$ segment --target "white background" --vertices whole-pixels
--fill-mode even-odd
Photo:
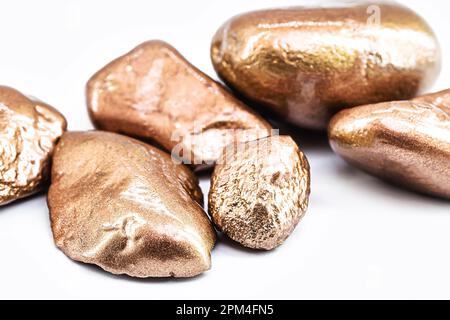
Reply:
[[[139,280],[111,275],[96,268],[71,261],[53,245],[45,197],[41,195],[0,209],[0,298],[42,298],[209,299],[287,299],[450,298],[450,203],[419,195],[393,187],[348,166],[330,151],[324,136],[301,133],[299,141],[310,159],[312,170],[312,190],[311,203],[307,215],[286,243],[274,252],[262,253],[244,249],[225,240],[219,242],[212,256],[213,269],[198,278],[186,280]],[[60,109],[68,119],[70,130],[92,129],[85,107],[84,86],[90,76],[108,62],[146,40],[160,38],[172,44],[191,62],[216,79],[209,57],[210,41],[217,28],[233,14],[260,8],[299,4],[312,1],[253,0],[239,1],[150,1],[140,0],[112,1],[0,1],[0,82],[37,97]],[[450,87],[449,1],[433,0],[402,1],[424,16],[434,28],[442,44],[444,61],[442,74],[434,90]],[[209,181],[203,178],[202,186],[206,195]]]

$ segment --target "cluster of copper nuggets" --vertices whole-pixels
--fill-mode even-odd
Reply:
[[[110,272],[138,277],[188,277],[197,275],[209,269],[217,233],[203,208],[203,196],[196,177],[189,167],[174,161],[174,157],[197,170],[214,164],[209,197],[209,213],[216,228],[243,245],[255,249],[271,250],[283,243],[306,212],[310,193],[310,169],[306,157],[290,137],[274,135],[270,124],[236,98],[222,86],[190,64],[172,46],[160,41],[148,41],[99,70],[87,83],[87,103],[90,116],[98,131],[65,133],[66,121],[55,109],[7,87],[0,87],[0,206],[42,190],[50,174],[50,161],[53,156],[48,204],[55,244],[72,259],[97,265]],[[212,61],[220,77],[243,96],[266,107],[285,120],[307,128],[324,129],[328,124],[330,141],[334,151],[350,163],[384,179],[402,183],[415,190],[450,199],[450,90],[409,100],[433,84],[440,69],[440,49],[433,32],[424,20],[407,8],[384,2],[374,3],[381,17],[368,16],[368,7],[374,1],[335,7],[278,9],[247,13],[231,19],[216,33],[211,46]],[[144,142],[151,142],[162,149],[149,145]]]

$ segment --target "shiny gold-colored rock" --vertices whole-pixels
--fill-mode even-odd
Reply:
[[[335,116],[330,123],[329,130],[329,138],[334,151],[352,164],[372,174],[394,183],[403,185],[408,188],[421,192],[442,197],[450,198],[450,90],[420,97],[410,101],[401,101],[362,106],[342,111]]]
[[[218,228],[232,239],[249,248],[271,250],[282,244],[292,232],[306,211],[308,205],[310,190],[310,176],[308,160],[289,136],[273,136],[259,140],[240,144],[235,148],[229,148],[219,159],[212,176],[211,187],[209,197],[209,210],[213,220]]]
[[[112,133],[95,131],[83,133],[77,132],[64,134],[55,151],[51,185],[49,190],[48,201],[54,239],[57,246],[72,259],[97,265],[114,274],[126,274],[136,277],[188,277],[198,275],[210,268],[210,254],[215,242],[215,233],[209,220],[201,205],[203,197],[196,178],[184,165],[175,165],[169,155],[153,147],[133,139]]]
[[[149,41],[138,46],[130,52],[107,65],[90,79],[87,86],[87,102],[91,118],[97,128],[151,140],[178,156],[184,158],[185,163],[198,164],[212,164],[219,156],[223,147],[234,141],[245,141],[269,135],[271,126],[230,94],[220,85],[186,61],[173,47],[161,41]]]
[[[282,118],[300,126],[317,129],[325,129],[331,116],[342,108],[385,101],[409,99],[430,86],[436,79],[440,69],[440,48],[433,32],[425,21],[412,11],[400,5],[378,1],[352,1],[354,3],[315,8],[303,7],[258,11],[240,15],[231,19],[220,28],[213,39],[211,53],[213,64],[218,73],[228,84],[248,98],[267,107]]]
[[[52,107],[44,103],[28,98],[19,92],[9,87],[0,86],[0,205],[4,205],[13,201],[33,194],[40,191],[49,178],[50,158],[57,140],[61,136],[67,125],[63,116]]]

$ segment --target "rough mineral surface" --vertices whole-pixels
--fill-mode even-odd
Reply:
[[[310,169],[307,159],[292,139],[287,136],[274,136],[256,141],[243,143],[223,154],[213,172],[209,197],[209,211],[217,227],[232,239],[247,247],[258,249],[271,250],[283,243],[292,232],[306,211],[310,192]]]

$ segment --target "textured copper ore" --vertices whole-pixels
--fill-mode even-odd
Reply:
[[[441,197],[450,198],[450,89],[438,93],[422,96],[410,101],[401,101],[362,106],[342,111],[333,118],[329,127],[329,136],[331,145],[334,151],[350,163],[376,176],[399,185],[424,193]]]
[[[215,232],[202,206],[203,197],[196,178],[187,167],[173,163],[170,156],[158,149],[133,139],[113,133],[94,131],[65,133],[56,147],[52,172],[52,180],[48,197],[52,229],[56,245],[68,256],[74,260],[97,265],[114,274],[125,274],[135,277],[191,277],[210,269],[210,254],[215,242]]]
[[[353,3],[324,7],[299,7],[251,12],[232,18],[219,29],[212,41],[211,54],[214,66],[220,77],[233,88],[251,100],[262,105],[281,118],[299,126],[316,129],[326,129],[330,117],[343,108],[386,101],[410,99],[433,84],[440,70],[441,51],[436,37],[427,23],[414,12],[402,6],[378,1],[353,1]]]
[[[233,150],[223,154],[213,172],[209,197],[209,212],[216,226],[230,238],[249,248],[271,250],[282,244],[293,231],[307,209],[310,190],[310,169],[307,159],[290,137],[286,136],[274,136],[256,141],[243,143]]]
[[[50,172],[50,160],[55,144],[66,128],[67,124],[65,118],[54,108],[44,103],[29,98],[12,88],[0,86],[0,206],[7,204],[15,200],[26,197],[40,191],[48,180]]]
[[[89,113],[96,127],[103,130],[121,133],[153,141],[180,158],[184,158],[185,163],[198,164],[213,164],[220,154],[224,146],[236,141],[246,141],[268,136],[272,127],[264,120],[235,98],[222,86],[197,69],[182,57],[173,47],[162,41],[148,41],[110,63],[94,75],[87,84],[87,101]]]

